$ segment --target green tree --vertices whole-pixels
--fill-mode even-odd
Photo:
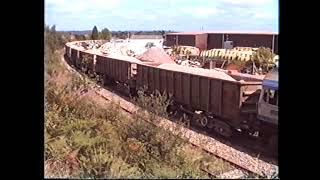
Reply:
[[[75,36],[76,40],[81,40],[79,41],[83,40],[87,40],[86,39],[85,35],[78,35],[76,34]]]
[[[45,37],[46,45],[48,49],[49,50],[53,52],[57,49],[63,47],[64,43],[66,43],[66,40],[62,38],[61,33],[56,31],[56,27],[54,24],[51,28],[48,26],[45,27]]]
[[[253,54],[253,58],[252,59],[256,66],[260,67],[264,70],[267,71],[274,65],[274,61],[275,54],[273,53],[272,52],[270,48],[261,47]]]
[[[92,40],[96,40],[100,37],[99,36],[98,30],[96,26],[95,25],[92,31],[91,38]]]
[[[56,26],[54,24],[51,28],[51,32],[56,33]]]
[[[109,40],[111,39],[111,32],[107,29],[109,28],[105,28],[101,31],[100,35],[100,39]]]
[[[161,32],[162,37],[165,38],[165,31],[163,29]]]

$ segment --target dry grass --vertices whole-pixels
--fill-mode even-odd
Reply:
[[[199,162],[205,157],[202,151],[196,148],[186,148],[187,144],[182,140],[168,132],[144,121],[144,118],[153,118],[141,112],[133,116],[128,116],[123,113],[117,104],[111,102],[107,104],[102,102],[99,96],[95,95],[90,88],[85,78],[80,78],[69,72],[58,61],[61,56],[58,52],[45,54],[46,59],[45,104],[45,176],[57,178],[208,178],[208,175],[199,169]],[[163,107],[167,105],[167,101],[159,94],[150,98],[146,96],[142,101],[146,100],[152,103],[156,110],[156,115],[165,115]]]

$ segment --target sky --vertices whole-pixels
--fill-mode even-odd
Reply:
[[[95,24],[99,30],[106,28],[113,31],[123,30],[162,30],[185,31],[194,31],[205,30],[260,31],[265,31],[278,32],[279,19],[278,0],[45,0],[45,25],[56,25],[56,30],[68,31],[79,30],[92,30]]]

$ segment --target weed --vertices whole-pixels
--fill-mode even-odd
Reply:
[[[85,95],[92,90],[86,77],[82,76],[80,77],[68,72],[64,66],[60,64],[61,51],[56,51],[60,43],[54,42],[46,42],[45,57],[45,123],[44,121],[45,128],[44,132],[45,138],[45,177],[64,178],[162,178],[204,177],[193,161],[189,160],[186,155],[182,157],[180,147],[187,143],[186,142],[167,131],[145,121],[146,119],[155,120],[157,116],[166,116],[166,108],[170,102],[170,96],[157,92],[148,96],[145,91],[140,91],[137,100],[143,107],[154,113],[150,115],[142,110],[132,116],[128,116],[124,114],[118,104],[112,102],[107,106],[102,106],[97,103],[94,98]],[[53,39],[58,39],[58,33],[47,33],[46,41],[53,41]]]
[[[153,114],[153,119],[156,116],[168,117],[167,110],[166,112],[168,105],[169,105],[173,102],[169,99],[171,99],[172,95],[170,95],[168,96],[165,92],[161,94],[157,89],[155,93],[148,94],[147,92],[147,88],[145,87],[138,90],[138,96],[135,100],[140,107],[147,110]]]

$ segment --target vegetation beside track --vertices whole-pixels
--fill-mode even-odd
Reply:
[[[68,37],[64,38],[52,28],[45,27],[45,55],[44,59],[45,67],[45,161],[45,176],[59,178],[64,177],[87,178],[211,178],[199,168],[204,164],[210,164],[211,173],[218,175],[234,168],[230,164],[224,161],[206,153],[200,149],[189,144],[168,132],[144,121],[144,118],[153,118],[141,112],[130,116],[122,112],[118,105],[111,102],[103,104],[102,100],[92,92],[87,80],[69,72],[60,62],[64,43],[68,41]],[[156,105],[156,112],[161,113],[166,103],[161,95],[157,95],[152,101],[142,94],[138,101],[148,106],[150,102]]]

